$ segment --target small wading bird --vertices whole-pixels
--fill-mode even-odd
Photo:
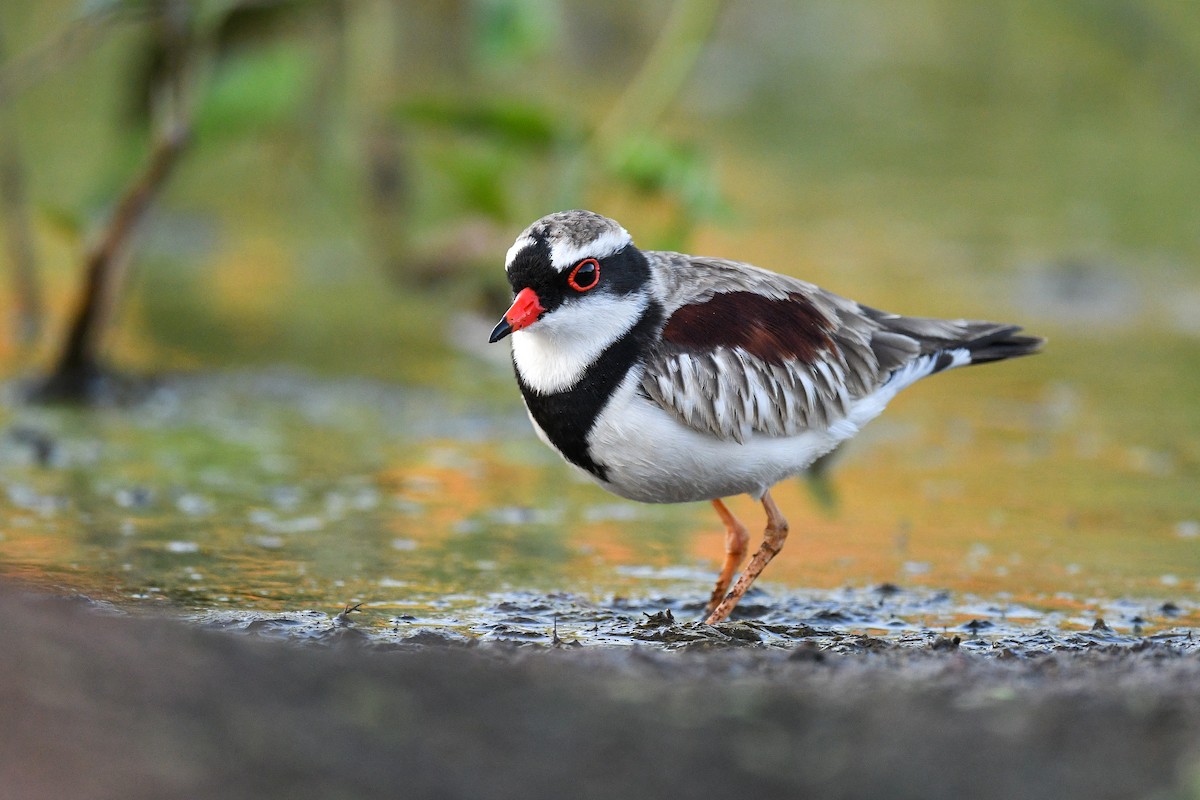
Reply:
[[[537,435],[607,491],[649,504],[710,500],[726,529],[726,557],[705,613],[709,625],[726,619],[753,582],[784,544],[789,526],[769,493],[774,484],[801,471],[859,431],[902,389],[930,374],[957,367],[1036,353],[1044,340],[1018,334],[1019,326],[978,321],[907,317],[876,310],[801,281],[740,262],[636,249],[627,231],[614,221],[586,210],[549,214],[525,229],[507,253],[506,270],[515,300],[489,338],[494,343],[512,334],[512,355],[517,381]],[[735,584],[729,586],[748,549],[749,534],[720,498],[746,493],[761,501],[767,517],[764,539]]]

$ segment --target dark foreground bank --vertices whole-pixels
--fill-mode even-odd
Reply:
[[[0,591],[0,777],[5,798],[276,798],[443,797],[502,798],[739,796],[749,797],[1046,798],[1200,798],[1200,655],[1190,642],[1141,639],[1130,645],[1095,643],[1030,654],[981,655],[942,639],[921,648],[869,645],[850,652],[752,647],[674,652],[648,647],[434,646],[399,648],[366,647],[352,634],[305,643],[207,630],[176,621],[110,614],[85,601],[15,592],[11,587]]]

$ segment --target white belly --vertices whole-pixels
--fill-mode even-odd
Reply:
[[[664,503],[697,501],[746,493],[758,496],[784,478],[797,473],[857,431],[857,426],[841,426],[836,430],[808,431],[792,437],[772,437],[754,433],[741,444],[731,440],[722,440],[687,427],[668,412],[637,393],[638,377],[631,373],[618,389],[587,437],[593,457],[607,469],[607,480],[598,482],[612,493],[641,502]]]
[[[581,470],[607,490],[625,498],[650,503],[692,502],[746,493],[758,497],[781,479],[800,473],[822,455],[853,436],[869,421],[880,414],[897,392],[929,374],[937,356],[925,356],[897,371],[886,383],[867,396],[852,401],[845,416],[826,429],[812,429],[793,436],[771,436],[752,432],[743,443],[721,439],[686,426],[666,410],[638,393],[642,369],[633,368],[614,393],[587,436],[592,458],[607,470],[605,481]],[[955,367],[970,360],[956,351]],[[549,443],[543,431],[533,422],[539,436]]]

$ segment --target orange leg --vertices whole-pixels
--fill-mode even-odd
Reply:
[[[712,504],[725,526],[726,530],[725,548],[726,554],[724,563],[705,611],[705,618],[709,617],[724,597],[730,586],[734,574],[744,558],[748,549],[749,535],[746,529],[728,509],[720,499],[713,499]]]
[[[753,556],[733,587],[719,604],[712,611],[706,620],[706,624],[714,624],[725,620],[765,567],[782,548],[788,533],[788,523],[767,491],[761,499],[767,515],[767,524],[762,544]]]

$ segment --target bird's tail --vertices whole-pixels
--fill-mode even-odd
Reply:
[[[974,335],[950,346],[965,348],[970,356],[970,364],[986,363],[1033,354],[1039,351],[1045,343],[1045,338],[1026,335],[1017,335],[1022,329],[1015,325],[998,325],[991,323],[965,323],[969,326],[979,326],[973,329]],[[968,332],[972,332],[972,328],[968,327]]]
[[[1020,335],[1021,327],[1016,325],[972,320],[953,320],[904,316],[872,311],[872,314],[891,338],[885,339],[877,334],[880,344],[894,344],[897,340],[905,344],[893,358],[902,363],[915,359],[921,362],[933,361],[931,372],[938,372],[948,368],[995,361],[1037,353],[1046,340],[1036,336]]]

